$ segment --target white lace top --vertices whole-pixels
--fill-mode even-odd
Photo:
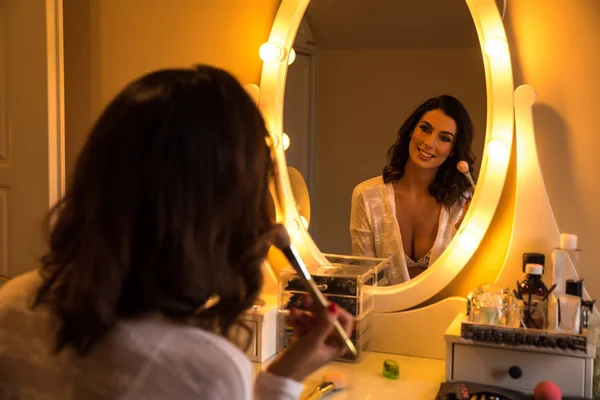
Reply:
[[[302,383],[261,372],[254,383],[253,366],[243,352],[223,337],[194,327],[179,325],[157,316],[121,322],[108,334],[97,343],[85,357],[79,357],[67,349],[57,356],[53,351],[55,343],[54,331],[55,319],[44,306],[38,306],[32,310],[29,306],[41,283],[38,271],[33,271],[9,281],[0,290],[0,399],[73,400],[108,400],[175,399],[248,400],[252,399],[287,400],[298,399],[303,389]]]
[[[389,258],[389,275],[390,284],[397,284],[410,280],[408,267],[428,267],[440,256],[449,244],[456,232],[454,226],[459,220],[462,215],[464,200],[449,210],[445,207],[441,208],[438,224],[438,229],[436,238],[432,248],[426,256],[416,261],[412,260],[405,254],[399,225],[397,221],[394,191],[392,182],[385,184],[381,175],[363,182],[356,186],[352,195],[350,226],[350,231],[352,242],[352,251],[354,256]]]

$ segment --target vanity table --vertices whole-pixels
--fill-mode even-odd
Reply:
[[[445,361],[441,360],[382,353],[366,352],[360,363],[333,362],[313,373],[304,383],[305,389],[300,399],[305,398],[321,381],[323,374],[328,371],[340,371],[346,375],[348,383],[347,389],[330,394],[327,398],[333,400],[402,399],[421,400],[430,400],[435,398],[441,384],[445,379]],[[382,375],[383,363],[385,359],[392,359],[398,362],[400,369],[400,378],[396,380],[386,378]],[[254,363],[255,374],[266,367],[267,363]]]
[[[546,346],[516,345],[498,344],[493,341],[474,341],[461,336],[462,323],[466,314],[458,314],[446,332],[445,336],[447,347],[446,380],[467,381],[497,386],[532,393],[535,386],[541,381],[552,381],[560,387],[564,396],[575,396],[579,398],[592,398],[593,360],[595,356],[595,340],[589,340],[586,352],[578,352],[570,350],[561,350],[555,347]]]

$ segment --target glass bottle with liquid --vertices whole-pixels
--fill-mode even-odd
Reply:
[[[523,322],[527,328],[536,329],[545,329],[547,318],[547,299],[548,289],[542,279],[543,266],[539,264],[528,263],[525,267],[527,275],[525,280],[521,283],[519,288],[520,294],[523,300],[523,308],[521,312]]]

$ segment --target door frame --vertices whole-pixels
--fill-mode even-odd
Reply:
[[[46,21],[48,96],[48,156],[49,208],[53,207],[62,197],[65,191],[65,136],[64,97],[64,48],[63,25],[63,0],[46,0]]]
[[[65,191],[65,129],[64,106],[64,48],[63,25],[63,0],[45,0],[46,22],[46,59],[47,81],[47,112],[48,118],[47,137],[48,159],[48,196],[49,200],[48,209],[52,208],[62,197]],[[0,286],[10,278],[0,274]],[[4,61],[0,57],[0,62]]]

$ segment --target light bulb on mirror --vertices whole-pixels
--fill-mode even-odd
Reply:
[[[288,149],[290,145],[290,140],[289,136],[285,133],[283,133],[282,138],[283,147],[284,151]]]
[[[492,138],[487,142],[486,150],[489,156],[494,159],[500,161],[505,161],[509,156],[509,149],[507,143],[503,139],[499,138]]]
[[[268,135],[270,136],[265,137],[266,142],[268,147],[272,149],[274,149],[278,146],[279,142],[279,141],[278,137],[272,134]]]
[[[294,49],[292,48],[289,53],[288,60],[288,65],[290,65],[295,61],[296,57],[296,53]]]
[[[279,43],[271,42],[265,42],[260,46],[259,53],[261,59],[265,62],[269,62],[273,63],[278,62],[282,60],[285,54],[285,50]]]
[[[298,221],[294,219],[290,218],[286,218],[283,222],[283,224],[286,228],[289,234],[291,235],[295,235],[299,233],[300,227]]]
[[[479,235],[474,231],[469,229],[465,229],[459,234],[458,241],[458,246],[463,250],[469,252],[474,251],[479,245],[481,239]]]
[[[486,41],[484,48],[486,54],[491,58],[496,59],[500,59],[508,55],[508,45],[507,41],[503,38],[498,37],[494,37]]]
[[[309,223],[307,219],[303,216],[300,216],[300,219],[305,229],[308,229],[309,225]]]

